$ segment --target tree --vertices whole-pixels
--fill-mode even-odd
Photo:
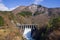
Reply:
[[[60,27],[60,17],[55,18],[51,19],[49,23],[50,24],[50,28],[51,27],[57,28]]]
[[[3,26],[4,24],[4,20],[0,15],[0,26]]]

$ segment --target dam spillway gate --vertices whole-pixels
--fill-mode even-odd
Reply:
[[[30,29],[34,29],[38,27],[38,25],[36,24],[19,24],[21,25],[16,25],[20,28],[18,29],[23,29],[24,30],[26,28]]]

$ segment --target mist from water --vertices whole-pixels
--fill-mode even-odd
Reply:
[[[23,37],[27,39],[28,40],[33,40],[31,36],[31,28],[25,28],[23,35]]]

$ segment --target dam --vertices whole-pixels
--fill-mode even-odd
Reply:
[[[32,32],[32,30],[33,30],[37,29],[35,28],[39,26],[36,24],[19,24],[21,25],[17,25],[21,31],[22,29],[23,31],[23,37],[27,39],[28,40],[33,40],[31,36]]]

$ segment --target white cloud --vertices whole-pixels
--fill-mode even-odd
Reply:
[[[35,0],[34,3],[35,4],[39,4],[37,3],[44,1],[42,0]]]
[[[10,12],[11,11],[17,8],[18,7],[20,6],[15,6],[17,7],[9,8]]]
[[[6,7],[3,3],[0,3],[0,11],[11,11],[17,8],[18,7],[20,6],[18,6],[11,8]]]
[[[6,7],[2,2],[4,0],[0,0],[0,11],[11,11],[17,8],[18,7],[20,6],[18,6],[11,8]]]
[[[0,11],[9,11],[9,9],[2,3],[0,3]]]

